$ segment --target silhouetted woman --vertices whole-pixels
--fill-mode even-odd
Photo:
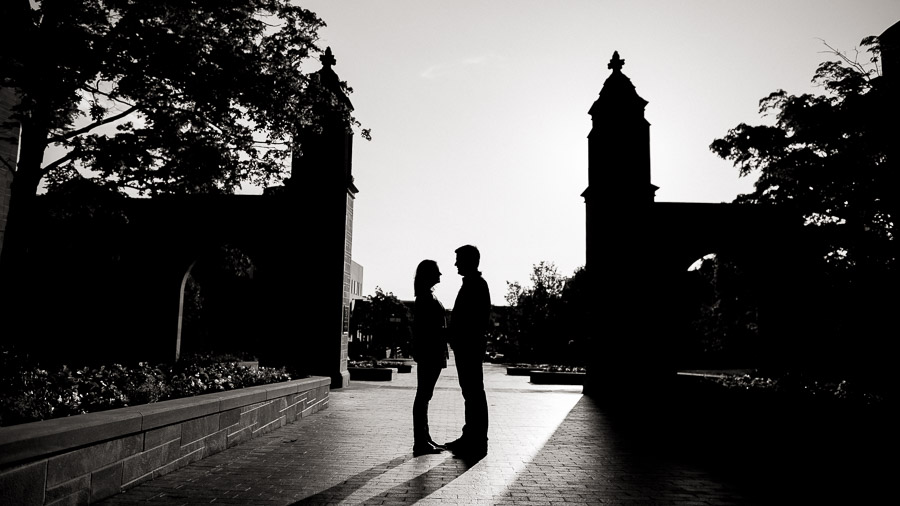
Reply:
[[[428,406],[433,394],[434,388],[442,369],[447,367],[446,319],[444,307],[432,292],[435,285],[440,282],[441,274],[436,262],[432,260],[423,260],[417,267],[414,282],[415,301],[413,331],[414,335],[413,348],[413,357],[417,365],[417,389],[413,406],[414,456],[442,452],[444,447],[434,442],[430,435],[428,421]]]

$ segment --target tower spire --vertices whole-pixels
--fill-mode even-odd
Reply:
[[[336,65],[336,60],[329,45],[323,54],[319,57],[320,61],[324,67],[328,67],[329,68]]]
[[[625,63],[625,60],[621,59],[618,52],[615,50],[610,61],[607,67],[615,72],[620,72]]]

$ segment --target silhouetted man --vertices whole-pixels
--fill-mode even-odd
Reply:
[[[477,248],[471,245],[464,245],[456,250],[456,267],[463,280],[451,313],[449,342],[454,352],[461,391],[464,398],[465,412],[465,422],[460,439],[447,443],[446,447],[456,455],[465,458],[480,458],[487,454],[488,408],[484,388],[482,364],[485,355],[487,334],[491,317],[491,304],[488,286],[478,269],[480,258],[480,254]]]

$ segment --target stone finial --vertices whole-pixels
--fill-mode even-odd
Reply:
[[[328,46],[323,54],[319,58],[323,66],[330,67],[336,65],[336,60],[333,55],[331,48]]]
[[[613,55],[608,65],[608,69],[615,71],[621,71],[621,69],[624,65],[625,61],[621,59],[617,51],[614,51]]]

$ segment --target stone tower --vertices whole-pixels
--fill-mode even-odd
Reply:
[[[329,46],[321,57],[322,68],[314,74],[311,89],[320,94],[321,107],[313,107],[314,123],[302,132],[299,139],[299,151],[292,158],[291,178],[285,183],[290,200],[295,203],[299,222],[305,224],[303,229],[289,232],[297,239],[297,250],[292,250],[296,289],[309,294],[299,306],[297,317],[302,319],[303,335],[287,337],[296,341],[295,351],[305,357],[306,368],[313,374],[332,377],[332,388],[349,385],[349,374],[347,370],[350,300],[350,287],[353,211],[354,198],[358,191],[353,182],[352,169],[352,129],[342,112],[352,111],[352,104],[342,90],[341,81],[333,69],[336,61]]]
[[[607,66],[612,72],[605,82],[596,100],[588,112],[592,119],[592,129],[588,136],[589,142],[589,189],[599,185],[603,200],[616,206],[653,202],[655,188],[650,183],[649,123],[644,116],[644,110],[648,102],[638,95],[632,81],[621,71],[625,63],[616,50]]]
[[[648,215],[654,202],[656,187],[650,183],[650,154],[649,123],[644,116],[644,108],[649,103],[637,94],[635,87],[622,71],[625,61],[615,51],[608,65],[611,72],[589,112],[592,119],[592,128],[588,136],[588,188],[583,192],[586,208],[586,256],[585,269],[597,298],[592,305],[597,309],[592,338],[594,363],[585,388],[586,392],[619,392],[633,385],[634,375],[625,373],[638,358],[647,334],[646,315],[641,309],[647,307],[651,280],[647,268],[650,240],[647,236]],[[627,382],[619,383],[627,376]]]
[[[638,218],[654,199],[656,187],[650,183],[650,154],[649,123],[644,116],[644,109],[648,102],[637,94],[635,87],[622,71],[625,62],[615,51],[607,67],[613,71],[605,82],[596,100],[588,112],[592,119],[592,128],[588,136],[588,188],[581,194],[585,198],[587,237],[586,267],[603,263],[602,257],[604,248],[598,241],[610,233],[620,235],[633,228],[628,218]]]

